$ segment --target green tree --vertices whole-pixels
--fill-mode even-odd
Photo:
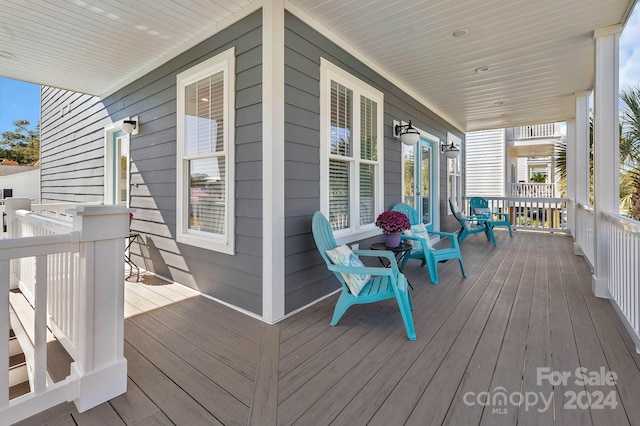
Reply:
[[[619,125],[620,191],[619,195],[620,203],[620,213],[640,221],[640,87],[623,90],[620,94],[622,105]],[[566,186],[566,141],[562,140],[555,148],[556,162],[556,170],[560,177],[562,187]],[[593,203],[593,117],[589,118],[590,165],[590,202]]]
[[[39,123],[31,130],[29,120],[18,120],[13,123],[15,127],[14,131],[2,132],[0,143],[0,157],[16,161],[21,164],[28,165],[34,165],[38,163],[40,156],[40,148]]]
[[[546,176],[543,174],[539,172],[534,172],[531,176],[530,180],[535,183],[545,183],[546,181]]]
[[[620,155],[620,208],[622,213],[636,220],[640,220],[640,87],[627,89],[621,92],[620,97],[623,102],[623,106],[621,110]]]

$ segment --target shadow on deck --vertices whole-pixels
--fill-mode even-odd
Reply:
[[[457,262],[440,263],[440,285],[429,284],[427,271],[412,260],[404,270],[416,290],[412,291],[417,342],[408,341],[394,300],[352,307],[336,327],[328,326],[337,295],[271,327],[183,288],[147,276],[141,283],[126,282],[125,354],[129,369],[128,393],[79,415],[72,403],[64,404],[27,420],[21,424],[187,425],[232,424],[280,425],[439,424],[463,425],[570,424],[640,424],[640,357],[609,302],[592,296],[590,271],[582,259],[573,255],[571,238],[559,235],[517,232],[510,239],[507,233],[497,232],[498,246],[494,248],[481,236],[470,237],[461,245],[469,278],[461,278]],[[616,384],[595,382],[605,371],[617,374]],[[544,376],[543,372],[565,374],[565,380]],[[583,384],[583,372],[592,379]]]

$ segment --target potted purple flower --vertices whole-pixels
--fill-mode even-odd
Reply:
[[[375,221],[375,225],[381,229],[385,237],[385,242],[388,247],[397,247],[400,245],[401,237],[401,231],[411,229],[411,226],[408,218],[404,213],[393,211],[385,211],[380,214]]]

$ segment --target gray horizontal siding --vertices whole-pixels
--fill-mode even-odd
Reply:
[[[44,86],[41,91],[41,202],[89,202],[104,201],[104,143],[103,136],[95,131],[98,125],[105,125],[109,122],[107,114],[98,98],[91,96]]]
[[[285,311],[291,312],[338,288],[339,283],[327,270],[315,247],[311,233],[311,218],[314,212],[319,209],[320,143],[319,137],[320,119],[320,58],[323,57],[384,93],[384,152],[385,208],[389,208],[401,200],[401,143],[392,136],[392,120],[411,120],[420,128],[444,140],[448,131],[464,139],[464,135],[441,118],[323,36],[288,12],[285,21],[285,293]],[[442,197],[446,197],[446,169],[441,168],[441,186],[444,181]],[[361,241],[361,247],[367,247],[373,240]]]
[[[262,312],[262,166],[261,161],[262,143],[262,56],[261,12],[259,11],[224,30],[103,100],[70,92],[48,88],[42,92],[43,114],[43,163],[42,192],[47,201],[102,201],[104,189],[104,126],[127,116],[139,116],[140,125],[139,134],[131,137],[131,172],[130,205],[137,210],[132,228],[142,235],[140,248],[134,248],[134,261],[151,271],[258,314]],[[175,242],[176,209],[176,74],[234,46],[236,57],[236,229],[235,236],[236,254],[231,256]],[[73,107],[71,114],[61,117],[60,111],[69,101]]]

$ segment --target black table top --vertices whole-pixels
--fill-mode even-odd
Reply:
[[[378,242],[376,243],[371,244],[369,248],[372,250],[386,250],[394,252],[394,253],[399,252],[403,252],[411,250],[412,246],[410,244],[402,242],[398,247],[387,247],[385,243],[386,242]]]

